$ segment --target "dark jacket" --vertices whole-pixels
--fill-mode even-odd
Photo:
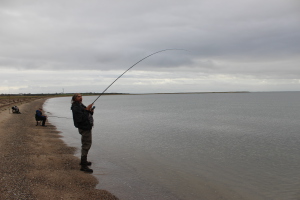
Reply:
[[[43,116],[41,111],[40,110],[36,110],[36,118],[38,119],[42,119],[42,120],[46,118],[47,117]]]
[[[90,123],[90,118],[91,118],[93,114],[94,113],[87,110],[86,109],[86,105],[85,107],[82,103],[76,102],[74,102],[71,107],[71,108],[73,115],[74,126],[77,128],[85,130],[91,130],[93,125],[91,121]]]

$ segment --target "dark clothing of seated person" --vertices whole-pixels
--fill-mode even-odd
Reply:
[[[45,126],[45,121],[46,123],[47,116],[46,116],[42,114],[42,110],[40,107],[39,110],[36,110],[36,118],[37,120],[41,120],[42,122],[42,126]]]
[[[14,113],[21,114],[18,107],[17,106],[13,106],[12,109],[13,114]]]

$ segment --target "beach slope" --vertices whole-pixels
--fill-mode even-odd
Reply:
[[[36,110],[43,105],[45,99],[37,99],[19,106],[21,114],[11,114],[7,108],[0,111],[0,157],[1,161],[0,170],[0,199],[93,199],[114,200],[119,199],[107,191],[94,189],[98,182],[96,178],[79,170],[79,158],[74,156],[74,148],[66,146],[60,138],[61,136],[54,126],[48,123],[46,127],[36,126],[34,115]]]

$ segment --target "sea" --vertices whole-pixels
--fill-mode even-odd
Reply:
[[[122,200],[199,200],[203,199],[212,200],[216,199],[241,200],[287,200],[300,199],[300,92],[246,92],[244,93],[207,93],[185,94],[152,94],[130,95],[103,95],[95,103],[96,108],[94,113],[93,142],[88,158],[93,163],[91,167],[94,171],[93,175],[98,179],[97,189],[108,190]],[[49,98],[44,105],[49,122],[56,126],[66,144],[77,148],[75,155],[80,157],[80,136],[73,123],[71,109],[71,97]],[[87,105],[94,101],[98,96],[83,96],[83,103]]]

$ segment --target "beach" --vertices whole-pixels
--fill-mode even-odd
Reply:
[[[94,189],[99,181],[92,175],[80,171],[79,158],[74,156],[75,148],[67,146],[61,139],[62,137],[56,127],[46,122],[47,127],[37,126],[34,118],[35,112],[38,108],[43,106],[46,98],[32,99],[20,102],[14,102],[20,109],[21,114],[12,114],[11,109],[11,104],[2,103],[0,109],[1,116],[0,121],[0,157],[1,161],[0,170],[1,177],[0,186],[0,199],[93,199],[114,200],[119,199],[109,192],[104,190]]]

